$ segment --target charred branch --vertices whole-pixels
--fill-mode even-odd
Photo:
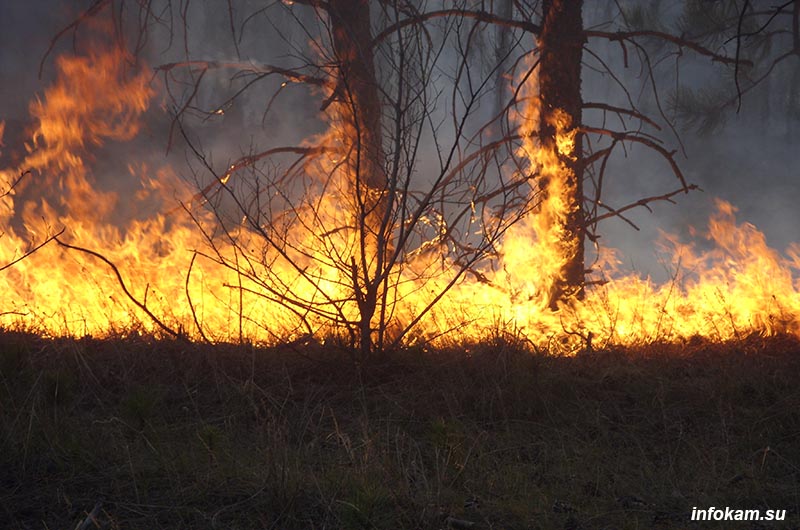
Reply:
[[[53,237],[57,244],[65,248],[81,252],[92,256],[108,265],[114,274],[123,292],[134,305],[140,309],[161,329],[170,335],[176,338],[185,338],[182,333],[176,331],[168,326],[149,309],[146,304],[146,295],[144,302],[136,298],[129,290],[117,266],[102,254],[93,250],[73,245],[64,242],[57,237]]]
[[[39,250],[52,241],[57,239],[59,235],[64,234],[65,228],[63,228],[55,234],[49,236],[44,240],[23,252],[21,255],[7,263],[0,266],[0,272],[12,267],[23,260],[32,255]],[[0,237],[2,237],[1,233]]]
[[[596,134],[608,136],[617,141],[626,141],[642,144],[661,155],[669,164],[673,173],[681,183],[685,192],[688,192],[690,188],[679,166],[675,160],[674,156],[676,152],[668,150],[654,140],[645,136],[640,133],[614,131],[607,129],[596,127],[584,126],[581,127],[582,132],[589,134]]]
[[[412,25],[418,25],[433,19],[451,17],[460,17],[474,20],[479,22],[512,28],[517,28],[538,35],[541,30],[540,26],[528,21],[522,21],[503,18],[489,12],[480,10],[474,11],[463,9],[444,9],[414,15],[399,21],[385,28],[378,33],[373,40],[373,45],[378,44],[399,30]]]
[[[272,65],[268,65],[245,62],[224,62],[209,60],[187,60],[177,62],[161,64],[153,69],[157,72],[168,72],[177,68],[196,68],[201,70],[220,69],[230,69],[242,72],[265,75],[279,75],[291,81],[323,87],[330,85],[330,80],[305,74],[294,69],[284,68]]]
[[[587,220],[587,226],[592,225],[602,220],[614,217],[619,217],[630,224],[632,223],[620,215],[629,210],[639,207],[644,207],[651,211],[648,204],[659,201],[666,201],[674,204],[672,197],[682,193],[686,193],[690,191],[700,189],[697,185],[691,184],[685,187],[682,187],[671,192],[665,194],[643,198],[619,208],[614,208],[602,203],[598,204],[609,212],[599,215],[591,219]]]
[[[734,64],[752,65],[752,62],[748,60],[741,60],[717,53],[693,41],[664,32],[652,30],[624,31],[610,32],[595,30],[586,30],[583,34],[589,38],[600,38],[605,39],[611,42],[618,42],[623,46],[625,41],[633,42],[640,37],[646,37],[658,39],[671,43],[680,48],[687,48],[702,56],[709,57],[712,61],[724,64]]]
[[[643,114],[633,109],[629,109],[608,104],[593,102],[586,102],[582,105],[584,109],[597,109],[617,114],[618,115],[625,115],[633,117],[651,126],[660,131],[662,129],[655,121]]]

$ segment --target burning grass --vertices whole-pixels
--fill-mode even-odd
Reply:
[[[496,339],[448,350],[407,349],[358,365],[332,346],[261,349],[243,346],[210,346],[136,338],[104,340],[52,340],[11,332],[0,335],[0,441],[0,525],[4,528],[74,528],[99,501],[98,521],[103,528],[436,528],[475,522],[474,528],[726,528],[730,523],[689,523],[692,507],[725,506],[788,510],[784,523],[762,528],[796,528],[800,523],[800,391],[800,343],[795,337],[752,338],[723,344],[704,342],[601,351],[566,358],[528,351],[512,341]]]
[[[575,352],[591,343],[596,347],[682,341],[697,335],[714,342],[738,339],[750,333],[800,333],[800,248],[795,243],[782,253],[772,249],[757,228],[735,218],[736,207],[720,200],[706,230],[689,242],[665,234],[664,261],[673,278],[664,285],[625,269],[618,253],[601,247],[590,269],[583,301],[566,292],[584,288],[584,266],[572,281],[562,275],[583,251],[571,225],[576,214],[574,175],[564,160],[573,156],[577,131],[563,112],[553,113],[554,145],[542,146],[534,133],[540,124],[537,88],[519,80],[522,96],[511,120],[523,139],[512,157],[487,164],[475,152],[441,168],[436,183],[412,179],[426,163],[420,158],[401,162],[410,169],[405,182],[376,192],[373,173],[359,174],[358,137],[348,105],[333,104],[319,119],[326,131],[293,147],[270,147],[214,168],[198,150],[204,173],[159,156],[148,162],[132,155],[112,170],[96,162],[104,150],[135,139],[165,94],[146,67],[110,39],[102,24],[84,48],[57,58],[54,81],[30,104],[31,131],[6,131],[0,115],[0,132],[27,139],[25,153],[13,154],[14,165],[0,169],[0,326],[37,328],[48,335],[110,335],[133,328],[215,342],[247,341],[276,344],[304,337],[348,336],[352,346],[360,342],[363,355],[387,346],[436,343],[440,337],[472,342],[501,323],[540,347]],[[374,228],[374,194],[394,205]],[[476,181],[476,165],[498,167]],[[538,195],[544,181],[550,183],[546,201]],[[503,195],[502,205],[489,200]]]

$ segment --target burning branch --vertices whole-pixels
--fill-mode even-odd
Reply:
[[[59,232],[46,238],[46,239],[37,245],[25,251],[22,255],[6,264],[0,266],[0,271],[3,271],[13,266],[39,250],[47,244],[52,241],[57,239],[65,230],[63,227]],[[2,235],[0,233],[0,238]]]
[[[213,181],[197,193],[190,199],[189,203],[200,201],[200,204],[205,204],[217,193],[221,187],[228,183],[231,176],[238,171],[252,166],[262,159],[278,154],[291,153],[301,155],[299,160],[293,166],[305,158],[330,151],[330,148],[323,146],[317,146],[313,147],[279,147],[270,149],[263,152],[243,157],[231,164],[224,174]],[[177,206],[167,213],[171,214],[184,207]],[[184,134],[184,138],[190,143],[187,137]],[[196,154],[200,155],[199,151],[195,150]]]
[[[138,307],[155,323],[164,331],[175,338],[179,338],[183,337],[182,333],[175,331],[164,323],[154,314],[149,310],[145,303],[138,300],[128,289],[117,266],[103,255],[95,251],[81,247],[71,245],[62,241],[57,236],[52,238],[61,246],[73,250],[88,254],[102,261],[109,266],[115,275],[121,288],[127,297]]]

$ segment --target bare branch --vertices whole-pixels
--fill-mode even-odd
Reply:
[[[40,249],[50,242],[54,240],[63,233],[65,229],[63,227],[59,232],[53,235],[48,237],[42,242],[30,249],[26,251],[20,256],[10,262],[0,266],[0,271],[6,270],[11,267],[33,254]]]
[[[63,242],[57,237],[52,238],[61,246],[73,250],[79,251],[90,255],[106,263],[112,270],[116,277],[121,288],[127,297],[149,317],[159,328],[176,338],[181,338],[182,334],[174,330],[161,321],[160,319],[147,308],[146,304],[138,300],[128,289],[119,270],[114,263],[101,254],[95,251]]]
[[[55,35],[51,40],[47,49],[40,62],[38,75],[41,80],[45,61],[53,49],[60,38],[69,31],[77,29],[82,22],[96,15],[112,2],[109,0],[95,0],[95,2],[79,16]]]
[[[197,252],[193,252],[192,258],[188,267],[186,275],[185,288],[185,292],[195,326],[204,342],[211,343],[211,342],[206,335],[198,318],[196,310],[192,301],[189,286],[189,282],[195,261],[198,254]]]
[[[661,127],[654,121],[638,111],[632,109],[628,109],[607,104],[595,102],[587,102],[582,105],[584,109],[598,109],[619,114],[628,115],[647,123],[660,131]]]
[[[283,147],[273,148],[263,152],[243,157],[230,165],[224,174],[216,179],[193,196],[189,202],[200,201],[204,204],[209,198],[215,188],[225,185],[233,174],[245,168],[253,165],[263,159],[277,154],[288,153],[292,153],[302,155],[300,159],[330,151],[330,147],[322,146],[314,147]],[[168,213],[172,213],[181,207],[177,207]]]
[[[672,197],[682,193],[686,193],[689,191],[701,189],[697,185],[692,184],[662,195],[646,197],[624,206],[620,208],[614,209],[602,203],[599,205],[610,211],[608,213],[600,215],[586,221],[586,225],[591,225],[608,218],[613,217],[621,217],[620,214],[637,207],[645,207],[649,209],[648,205],[653,202],[660,201],[665,201],[673,203]]]
[[[26,170],[21,172],[19,176],[9,185],[8,189],[0,191],[0,198],[10,194],[23,179],[25,177],[31,174],[31,170]]]
[[[389,36],[401,29],[411,25],[420,24],[431,19],[454,16],[468,18],[489,24],[493,24],[508,27],[521,29],[538,35],[541,30],[540,26],[531,22],[505,19],[486,11],[473,11],[462,9],[445,9],[414,15],[402,20],[385,28],[376,35],[373,40],[373,45],[376,45]]]
[[[741,60],[717,53],[695,42],[660,31],[650,30],[625,31],[609,32],[594,30],[583,31],[586,37],[607,39],[612,42],[634,41],[638,37],[650,37],[664,40],[680,47],[688,48],[700,55],[710,57],[713,61],[725,64],[741,64],[751,66],[752,62],[748,60]]]
[[[578,129],[584,133],[591,133],[609,136],[618,141],[627,141],[640,143],[659,153],[664,158],[668,161],[673,172],[683,186],[684,191],[688,192],[690,187],[687,183],[683,174],[674,158],[675,151],[669,151],[651,139],[636,133],[613,131],[598,127],[582,126]]]
[[[211,60],[189,60],[162,64],[153,69],[158,72],[165,72],[170,71],[176,68],[198,67],[204,70],[211,69],[232,69],[247,72],[270,75],[280,75],[292,81],[300,82],[318,86],[329,86],[330,80],[325,79],[304,74],[295,70],[272,65],[258,64],[250,62],[223,62]]]

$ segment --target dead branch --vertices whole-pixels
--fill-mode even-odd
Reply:
[[[230,69],[257,74],[274,75],[280,75],[291,81],[305,83],[323,87],[330,85],[330,80],[312,76],[294,70],[271,65],[266,65],[249,62],[223,62],[211,60],[188,60],[163,64],[153,68],[157,72],[167,72],[177,68],[194,67],[198,67],[204,70],[213,69]]]
[[[94,16],[104,9],[107,5],[111,3],[111,0],[96,0],[93,4],[69,24],[57,33],[51,40],[47,49],[40,62],[38,76],[41,80],[45,61],[53,49],[60,38],[69,31],[77,29],[82,22]]]
[[[661,195],[643,198],[620,208],[614,209],[602,203],[600,205],[605,208],[611,210],[608,213],[600,215],[586,221],[586,225],[591,225],[608,218],[615,217],[621,217],[620,214],[637,207],[644,207],[650,210],[648,205],[653,202],[660,201],[666,201],[674,204],[672,197],[681,193],[686,193],[693,190],[701,190],[696,184],[691,184],[668,193]]]
[[[586,102],[581,106],[585,109],[597,109],[614,113],[628,115],[644,122],[652,126],[659,131],[663,129],[654,121],[643,114],[635,110],[602,103],[592,102]]]
[[[63,227],[58,233],[51,236],[47,238],[42,242],[31,249],[27,250],[19,257],[4,265],[0,266],[0,272],[7,269],[11,267],[33,254],[40,249],[50,242],[56,239],[60,235],[65,231]]]
[[[583,32],[586,37],[607,39],[611,42],[619,42],[628,41],[633,42],[638,37],[650,37],[667,41],[679,47],[684,47],[690,49],[696,53],[703,56],[710,57],[713,61],[725,64],[740,64],[751,66],[752,62],[748,60],[741,60],[714,52],[695,42],[660,31],[650,30],[624,31],[610,32],[594,30],[587,30]]]
[[[742,28],[745,16],[749,6],[749,0],[745,0],[737,22],[736,45],[735,55],[736,61],[734,71],[734,81],[736,89],[738,101],[737,108],[737,113],[741,110],[742,94],[739,77],[739,62],[741,50],[741,44]]]
[[[479,528],[478,523],[461,519],[458,519],[451,516],[447,516],[445,520],[445,524],[450,528],[462,530],[463,529],[474,529]]]
[[[775,58],[768,68],[764,72],[762,75],[750,82],[750,85],[740,90],[742,91],[718,106],[721,109],[728,107],[732,105],[736,102],[745,94],[749,92],[770,76],[776,66],[785,60],[795,55],[800,55],[800,47],[798,51],[790,50]]]
[[[628,141],[642,144],[659,153],[662,157],[666,159],[675,175],[681,183],[685,192],[689,192],[689,187],[681,170],[674,158],[675,151],[669,151],[651,139],[636,133],[628,132],[610,131],[612,130],[597,127],[581,126],[579,130],[584,133],[592,133],[609,136],[617,141]]]
[[[31,170],[26,170],[21,172],[19,176],[9,185],[8,189],[0,191],[0,197],[3,197],[9,195],[23,179],[26,176],[31,174]],[[0,129],[0,134],[2,134],[2,129]]]
[[[98,528],[100,527],[98,519],[103,503],[102,501],[97,501],[93,508],[81,522],[80,521],[74,530],[88,530],[92,528]]]
[[[216,179],[193,196],[189,202],[200,201],[203,205],[210,199],[209,195],[214,189],[226,184],[232,175],[240,170],[253,165],[263,159],[273,155],[285,153],[292,153],[301,155],[301,159],[307,157],[327,152],[331,149],[326,146],[302,147],[290,147],[273,148],[256,154],[246,156],[241,158],[229,166],[225,173]],[[182,208],[178,205],[167,213],[171,214]]]
[[[195,326],[203,341],[210,344],[211,342],[206,335],[199,321],[196,310],[191,298],[189,287],[189,282],[194,264],[198,253],[194,251],[187,271],[185,285],[185,292]]]
[[[755,36],[762,33],[772,22],[778,15],[783,14],[791,15],[791,13],[783,13],[783,10],[793,4],[797,4],[795,0],[789,0],[782,5],[774,7],[772,11],[756,11],[751,13],[752,16],[770,14],[769,18],[756,30],[749,32],[742,33],[741,28],[737,31],[737,35],[727,41],[744,38]],[[746,12],[743,8],[742,13]]]
[[[176,338],[181,338],[182,334],[170,328],[164,323],[154,314],[150,311],[144,303],[139,301],[128,289],[117,266],[107,258],[101,254],[95,251],[81,247],[76,246],[63,242],[57,237],[52,237],[59,245],[69,249],[79,251],[90,255],[106,263],[112,270],[116,277],[121,288],[127,297],[138,307],[155,323],[164,331]]]
[[[373,40],[373,47],[390,35],[410,25],[414,25],[422,23],[435,18],[454,16],[468,18],[489,24],[521,29],[538,35],[541,30],[540,26],[531,22],[505,19],[494,14],[483,10],[473,11],[462,9],[443,9],[414,15],[397,22],[385,28],[378,33]]]

